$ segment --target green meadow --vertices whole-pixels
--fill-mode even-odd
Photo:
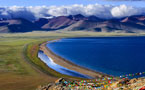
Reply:
[[[7,33],[0,34],[0,90],[34,90],[40,85],[46,84],[50,82],[54,82],[57,78],[62,76],[58,73],[48,68],[44,63],[40,62],[38,58],[37,57],[37,52],[39,49],[39,44],[45,41],[61,38],[68,37],[75,37],[94,36],[128,36],[145,35],[144,33],[140,34],[130,33],[107,33],[87,32],[80,31],[72,32],[61,32],[55,31],[57,32],[39,32],[19,33]]]

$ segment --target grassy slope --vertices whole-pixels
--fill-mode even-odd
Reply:
[[[43,73],[35,67],[29,64],[25,58],[24,55],[24,47],[28,44],[34,42],[42,42],[42,41],[54,39],[63,37],[67,37],[84,36],[99,36],[106,35],[104,36],[121,35],[135,35],[133,34],[119,34],[109,33],[111,34],[101,33],[83,32],[47,32],[41,33],[43,32],[32,32],[34,33],[30,33],[20,34],[22,33],[16,34],[0,34],[0,90],[33,90],[39,85],[54,81],[57,79],[53,77],[45,74]]]
[[[55,78],[51,77],[48,76],[40,72],[40,71],[33,67],[25,61],[23,54],[24,46],[28,43],[38,41],[34,39],[15,38],[1,38],[0,41],[0,90],[32,90],[42,83],[45,84],[46,82],[50,82],[55,80]]]

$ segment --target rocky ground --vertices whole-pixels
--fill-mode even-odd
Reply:
[[[108,80],[99,82],[97,81],[90,80],[91,82],[80,80],[82,81],[69,81],[62,78],[58,79],[57,81],[53,83],[49,83],[48,85],[40,86],[35,90],[145,90],[145,78],[143,77],[141,78],[128,79],[124,79],[116,80],[118,81],[113,80],[110,82]],[[110,83],[106,83],[107,82],[108,82]]]

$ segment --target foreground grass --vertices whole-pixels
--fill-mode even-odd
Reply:
[[[0,38],[0,90],[33,90],[39,85],[54,81],[56,78],[48,76],[43,73],[36,68],[32,66],[28,63],[25,60],[25,58],[23,52],[25,45],[28,43],[39,41],[38,39],[34,39],[16,38]]]
[[[29,45],[28,50],[30,50],[34,47],[34,49],[38,50],[38,43],[48,40],[65,37],[90,36],[115,36],[115,35],[119,36],[126,35],[126,36],[131,35],[137,35],[135,34],[125,34],[107,33],[100,33],[84,32],[80,31],[78,32],[33,32],[29,33],[5,34],[0,34],[0,90],[35,90],[35,88],[39,85],[46,84],[46,83],[55,81],[57,78],[52,76],[52,74],[55,76],[59,76],[57,75],[59,74],[53,73],[46,74],[36,67],[28,62],[26,61],[28,61],[24,54],[24,50],[25,50],[26,46]],[[33,54],[32,54],[33,50],[31,53],[25,53],[26,54],[30,55],[30,54],[34,55],[35,57],[37,53],[35,51]],[[41,66],[45,66],[44,63],[40,63],[38,59],[36,64],[44,64]],[[30,56],[28,57],[30,57],[35,60],[37,59]],[[47,69],[46,67],[43,68]],[[32,46],[35,45],[37,45],[36,46]]]

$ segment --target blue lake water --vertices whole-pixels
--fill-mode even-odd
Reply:
[[[72,38],[62,39],[56,42],[53,42],[49,44],[46,46],[56,54],[78,65],[92,69],[96,71],[102,72],[108,74],[116,76],[118,76],[126,74],[132,74],[145,71],[145,37],[92,37],[88,38]]]
[[[56,71],[62,74],[73,76],[77,77],[86,78],[92,78],[92,77],[85,75],[75,71],[68,69],[53,62],[53,60],[49,57],[42,52],[44,51],[39,51],[38,53],[38,57],[46,64],[51,68]]]

